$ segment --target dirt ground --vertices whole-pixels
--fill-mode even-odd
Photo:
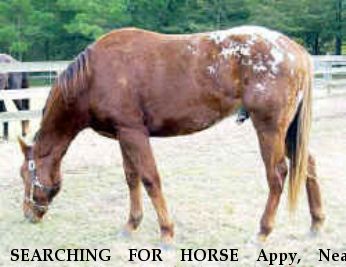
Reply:
[[[178,261],[174,251],[164,252],[165,261],[162,266],[269,266],[256,264],[259,248],[251,245],[251,241],[258,229],[259,220],[263,211],[268,191],[263,164],[260,156],[256,137],[250,120],[240,126],[235,124],[235,117],[231,117],[211,129],[191,136],[162,139],[152,139],[152,143],[161,176],[170,212],[175,222],[176,237],[175,241],[176,251],[181,248],[239,248],[239,263],[195,263],[185,264]],[[145,213],[143,222],[138,232],[130,239],[120,238],[118,234],[126,220],[129,208],[128,192],[123,173],[121,156],[117,142],[101,137],[88,129],[80,134],[73,143],[63,161],[64,182],[62,191],[51,206],[49,212],[42,223],[33,225],[24,220],[21,208],[23,189],[18,170],[23,158],[16,142],[0,143],[0,266],[25,266],[22,264],[10,262],[10,250],[14,248],[110,248],[112,257],[110,262],[72,264],[62,263],[41,265],[37,263],[25,264],[27,266],[144,266],[144,263],[128,263],[129,248],[151,248],[159,246],[159,230],[154,211],[148,197],[144,194]],[[287,211],[285,190],[278,213],[276,228],[265,246],[267,251],[290,252],[297,252],[302,259],[300,266],[340,266],[345,263],[319,263],[317,248],[333,249],[346,252],[346,215],[345,211],[346,189],[345,165],[346,161],[346,93],[332,95],[318,94],[314,102],[314,118],[311,142],[311,149],[318,162],[318,172],[328,218],[323,235],[312,239],[308,233],[310,221],[305,192],[302,196],[297,214],[291,219]]]

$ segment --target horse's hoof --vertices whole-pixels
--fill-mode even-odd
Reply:
[[[167,243],[161,242],[161,245],[160,243],[159,248],[163,251],[167,252],[171,252],[175,251],[175,247],[173,243]]]
[[[258,234],[257,237],[257,241],[260,246],[262,246],[267,242],[268,236],[269,235],[262,234]]]
[[[310,228],[310,236],[315,238],[321,236],[321,235],[323,232],[324,220],[320,220],[322,221],[317,221],[312,224]]]
[[[126,229],[122,229],[117,235],[117,238],[121,239],[125,239],[128,240],[132,238],[132,232],[125,228]]]
[[[161,240],[160,248],[165,251],[171,251],[175,250],[175,247],[173,242],[173,238],[170,236],[164,236],[166,237],[162,237]]]
[[[266,242],[267,238],[268,237],[262,234],[256,234],[255,236],[250,239],[247,243],[247,247],[254,248],[252,247],[258,248],[262,248]]]
[[[322,232],[322,228],[320,227],[311,227],[309,233],[309,237],[312,238],[317,238],[321,236],[323,231]]]

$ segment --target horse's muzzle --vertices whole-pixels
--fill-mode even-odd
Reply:
[[[41,221],[43,216],[44,215],[40,216],[35,215],[33,211],[31,210],[29,210],[24,213],[25,217],[29,222],[33,223],[37,223]]]

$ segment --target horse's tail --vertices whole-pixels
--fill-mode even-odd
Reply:
[[[67,103],[73,102],[78,95],[78,93],[87,88],[90,75],[91,71],[90,66],[90,48],[87,48],[77,56],[72,63],[70,63],[68,67],[58,76],[55,86],[60,90],[64,98]]]
[[[306,180],[308,167],[308,145],[312,116],[312,89],[313,77],[312,64],[310,58],[308,60],[307,72],[302,83],[303,97],[298,107],[295,117],[288,130],[286,138],[286,147],[290,160],[289,183],[288,200],[290,212],[296,209],[300,191],[303,184]]]

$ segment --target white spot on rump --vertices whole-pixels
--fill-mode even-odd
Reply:
[[[284,60],[285,56],[284,52],[279,45],[278,39],[283,36],[281,33],[262,27],[256,26],[240,26],[242,27],[237,27],[227,30],[213,32],[209,34],[209,38],[214,41],[218,45],[222,43],[228,38],[235,35],[247,35],[251,37],[243,43],[231,40],[228,46],[222,48],[220,55],[226,59],[229,57],[234,56],[251,57],[251,50],[252,46],[256,43],[257,38],[260,37],[271,47],[270,54],[272,58],[271,60],[267,60],[266,65],[262,61],[252,66],[255,72],[261,72],[270,71],[275,76],[279,71],[279,66]],[[291,60],[295,60],[294,55],[289,53],[288,56]],[[248,60],[243,62],[250,62]]]
[[[295,60],[295,55],[291,53],[287,53],[289,60],[291,60],[293,63]]]
[[[248,35],[252,36],[251,41],[252,39],[252,43],[256,37],[256,35],[261,37],[266,40],[272,43],[276,42],[277,39],[282,36],[282,34],[276,31],[271,30],[264,27],[256,26],[239,26],[241,27],[230,28],[232,29],[218,31],[210,33],[209,36],[210,39],[215,41],[216,45],[221,43],[227,38],[233,35]]]
[[[275,74],[277,74],[278,70],[278,66],[284,61],[284,55],[282,51],[275,47],[273,47],[271,51],[271,54],[273,58],[273,62],[272,60],[270,63],[272,67],[272,72]]]
[[[188,51],[190,51],[193,55],[197,54],[197,48],[190,44],[187,46]]]
[[[220,55],[224,57],[226,60],[228,57],[235,56],[245,56],[249,57],[251,54],[251,47],[246,43],[244,44],[231,41],[228,47],[223,47],[221,52]]]
[[[229,46],[231,47],[223,48],[220,54],[222,56],[225,58],[227,58],[231,56],[236,56],[238,51],[239,50],[235,47]]]
[[[213,32],[209,34],[209,38],[212,40],[217,44],[218,44],[222,43],[225,39],[229,37],[230,35],[228,31],[229,30],[221,30],[223,31],[219,31]]]
[[[264,85],[260,83],[257,83],[255,87],[255,90],[258,92],[263,92],[261,93],[265,92],[266,89]]]
[[[254,65],[253,64],[253,69],[255,73],[266,72],[268,70],[267,67],[262,63],[264,62],[260,62],[258,63]]]
[[[216,73],[216,68],[213,66],[208,66],[207,68],[209,72],[211,75]]]

